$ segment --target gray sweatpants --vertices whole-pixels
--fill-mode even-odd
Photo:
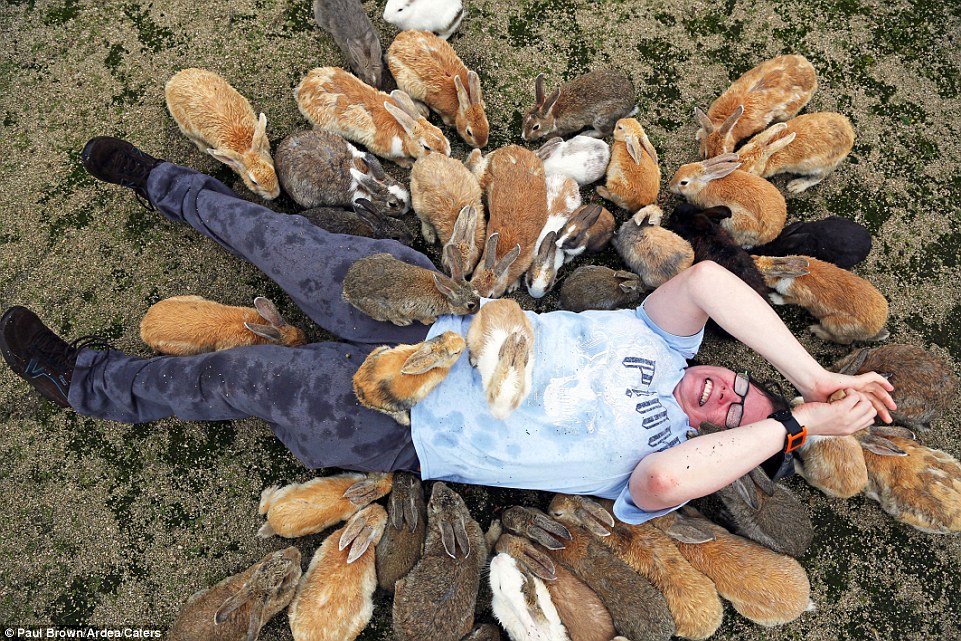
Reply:
[[[147,181],[150,201],[170,220],[185,222],[240,257],[254,264],[277,283],[315,323],[346,342],[313,343],[299,348],[259,345],[194,356],[138,358],[113,350],[81,350],[67,396],[72,407],[81,414],[128,423],[148,422],[173,415],[185,420],[227,420],[255,416],[267,421],[276,435],[308,468],[333,467],[364,471],[417,470],[418,463],[408,429],[387,416],[360,406],[352,391],[352,377],[368,353],[380,344],[417,343],[425,339],[428,327],[418,324],[402,327],[372,319],[342,300],[342,283],[349,265],[361,257],[387,251],[403,261],[436,270],[428,257],[397,242],[328,233],[297,215],[281,214],[240,198],[218,180],[184,167],[164,162],[152,170]]]

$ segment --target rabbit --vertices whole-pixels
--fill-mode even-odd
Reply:
[[[231,576],[211,587],[197,592],[189,598],[164,638],[174,641],[194,641],[201,639],[212,641],[256,641],[263,625],[287,606],[293,598],[302,574],[300,552],[294,545],[284,549],[271,552],[242,572]]]
[[[389,520],[382,538],[377,547],[376,562],[378,586],[393,593],[395,582],[404,577],[413,567],[421,556],[426,535],[427,521],[426,504],[420,478],[416,475],[404,472],[395,472],[392,490],[388,498],[388,510]]]
[[[833,364],[831,370],[842,374],[855,375],[871,371],[880,372],[895,386],[891,394],[898,408],[890,411],[894,422],[915,430],[929,430],[931,422],[952,406],[957,388],[957,380],[948,362],[919,346],[899,344],[889,344],[876,347],[863,347]]]
[[[668,514],[651,520],[652,524],[676,541],[677,548],[692,566],[713,581],[720,596],[730,601],[738,613],[757,624],[770,627],[787,623],[796,619],[804,612],[815,608],[810,598],[810,583],[802,566],[794,558],[779,554],[747,539],[733,534],[709,521],[693,508],[685,506]]]
[[[486,563],[488,550],[483,531],[469,513],[463,499],[443,482],[434,482],[428,507],[428,530],[422,558],[406,576],[396,582],[393,606],[393,630],[398,641],[458,641],[471,630],[482,569]]]
[[[377,473],[368,475],[353,472],[331,476],[319,477],[303,483],[294,483],[283,487],[271,486],[262,491],[258,513],[266,516],[266,521],[258,531],[257,536],[266,537],[275,535],[290,538],[304,536],[320,532],[341,521],[348,519],[365,506],[390,492],[393,478],[392,474]]]
[[[353,516],[346,525],[329,535],[317,550],[291,604],[288,616],[291,631],[295,641],[353,641],[367,625],[373,613],[373,594],[377,586],[375,571],[375,547],[381,539],[387,520],[387,513],[380,504],[371,504]]]
[[[479,77],[476,72],[468,70],[455,51],[445,40],[428,31],[406,30],[400,32],[388,48],[386,60],[399,88],[408,94],[412,99],[422,101],[440,115],[446,126],[454,125],[460,137],[472,147],[483,148],[488,143],[489,128]]]
[[[571,641],[543,581],[520,565],[514,558],[505,553],[499,553],[491,559],[489,566],[489,579],[493,595],[492,604],[492,613],[511,638],[515,640]]]
[[[593,590],[562,565],[554,563],[542,547],[525,538],[505,533],[496,542],[495,550],[499,553],[508,554],[518,562],[518,566],[525,569],[529,573],[542,579],[557,613],[572,641],[610,641],[616,633],[611,615]]]
[[[312,208],[324,205],[348,206],[362,198],[369,200],[376,209],[393,216],[400,216],[410,209],[410,195],[405,187],[385,173],[379,161],[371,154],[363,153],[338,134],[316,129],[291,134],[278,145],[275,156],[276,169],[282,187],[300,207]]]
[[[759,133],[736,152],[743,163],[742,170],[766,178],[783,173],[801,174],[805,177],[789,181],[786,188],[792,193],[799,193],[819,183],[839,165],[850,152],[854,144],[855,134],[849,119],[840,113],[819,112],[800,115],[784,123],[778,123]]]
[[[609,310],[638,307],[643,297],[644,288],[639,276],[628,271],[616,271],[607,267],[595,265],[586,265],[577,268],[565,279],[560,288],[559,303],[561,309],[574,312],[589,310]]]
[[[570,262],[573,258],[582,254],[594,254],[605,248],[614,236],[615,218],[607,209],[595,204],[583,205],[574,211],[569,221],[558,234],[557,244],[565,253],[564,263]]]
[[[696,107],[695,115],[700,125],[695,137],[699,144],[702,160],[733,151],[737,142],[764,129],[772,122],[787,120],[793,117],[807,104],[817,87],[816,73],[810,62],[801,55],[785,55],[765,61],[742,75],[712,103],[706,114]]]
[[[383,214],[377,210],[369,200],[361,198],[354,202],[352,211],[333,207],[320,207],[304,210],[298,213],[311,223],[329,232],[372,238],[390,238],[408,246],[413,242],[413,236],[406,225],[402,220]]]
[[[329,33],[337,46],[346,56],[351,70],[357,77],[367,84],[378,88],[382,86],[383,67],[382,50],[378,35],[360,0],[313,0],[313,11],[315,19],[321,29]]]
[[[469,352],[470,364],[478,369],[482,380],[490,411],[495,418],[502,420],[511,414],[528,396],[532,386],[535,346],[535,338],[533,326],[526,314],[515,301],[508,299],[489,301],[474,315],[467,333],[466,341]]]
[[[488,623],[477,625],[468,635],[464,637],[462,641],[500,641],[501,638],[498,626]]]
[[[611,133],[617,120],[637,110],[633,85],[629,77],[620,71],[609,69],[598,69],[577,77],[554,90],[549,96],[545,96],[544,73],[539,74],[535,81],[535,95],[536,103],[523,117],[522,139],[528,143],[551,135],[564,137],[589,127],[593,128],[582,133],[590,137],[603,138]]]
[[[682,165],[675,173],[670,182],[670,191],[683,196],[690,202],[706,209],[723,205],[731,209],[731,216],[720,223],[732,236],[738,245],[746,249],[772,241],[782,230],[786,221],[786,202],[779,190],[765,179],[738,170],[737,154],[726,154],[704,161]]]
[[[317,128],[335,133],[364,146],[372,153],[408,169],[412,164],[412,160],[431,153],[450,155],[450,145],[440,130],[427,121],[404,92],[397,90],[388,95],[364,83],[350,73],[334,67],[312,69],[295,89],[294,95],[301,113]]]
[[[850,272],[814,258],[800,256],[774,257],[755,256],[754,260],[770,288],[776,291],[769,296],[775,305],[798,304],[807,310],[821,322],[809,327],[810,331],[821,339],[847,345],[855,341],[879,341],[888,337],[889,333],[884,327],[888,314],[888,304],[885,298],[872,284]]]
[[[689,242],[672,231],[660,226],[660,222],[663,212],[657,205],[649,205],[639,210],[630,220],[622,224],[613,240],[617,252],[632,271],[639,275],[645,287],[654,289],[675,276],[692,265],[695,258],[695,253]]]
[[[618,558],[605,546],[597,541],[591,531],[602,537],[613,524],[613,519],[607,512],[595,505],[582,505],[576,497],[555,494],[548,511],[559,523],[535,509],[515,506],[503,511],[502,521],[508,530],[526,536],[548,547],[550,558],[569,567],[575,575],[595,591],[610,613],[617,631],[633,639],[667,640],[675,633],[675,626],[664,597],[650,582]],[[562,543],[556,540],[558,526],[572,538]],[[591,530],[586,529],[579,524],[586,523]],[[586,511],[586,515],[580,516],[580,511]]]
[[[140,325],[140,334],[143,342],[161,354],[190,355],[256,344],[278,344],[295,347],[307,344],[306,336],[301,330],[286,323],[272,302],[263,297],[254,298],[254,308],[225,305],[193,295],[170,297],[153,304],[147,311]]]
[[[866,447],[863,453],[868,473],[868,483],[864,493],[870,498],[879,502],[883,510],[899,521],[922,531],[935,534],[961,533],[961,462],[942,451],[926,447],[908,438],[889,436],[888,440],[905,453],[905,457],[879,454],[872,449]]]
[[[543,162],[546,176],[561,175],[571,177],[581,186],[591,184],[599,180],[604,176],[611,158],[611,148],[605,141],[588,136],[578,135],[565,142],[562,137],[555,137],[548,140],[535,152]]]
[[[401,425],[410,426],[410,408],[422,400],[441,382],[446,378],[450,368],[460,356],[465,347],[464,338],[454,332],[449,331],[415,345],[380,346],[369,354],[353,376],[353,389],[361,405],[389,415]]]
[[[168,110],[180,129],[200,150],[227,165],[241,177],[246,187],[264,199],[271,200],[279,196],[280,187],[270,153],[270,144],[266,134],[267,118],[262,112],[258,118],[247,99],[216,73],[198,68],[186,68],[177,73],[165,84],[165,97]]]
[[[640,123],[635,118],[623,118],[618,120],[614,128],[614,142],[611,153],[611,160],[606,172],[606,185],[597,187],[596,191],[598,195],[624,209],[634,212],[657,201],[661,177],[657,154]]]
[[[446,40],[457,30],[464,16],[464,8],[461,0],[387,0],[383,14],[383,20],[403,30],[424,30],[434,32],[441,38]]]
[[[536,240],[548,219],[546,187],[543,164],[532,152],[516,145],[511,145],[497,150],[488,155],[483,176],[479,181],[485,190],[489,218],[487,228],[488,237],[480,264],[475,268],[471,283],[481,297],[498,298],[507,291],[513,291],[533,260]]]
[[[566,253],[556,245],[557,234],[571,219],[581,203],[581,198],[577,183],[574,179],[561,175],[551,175],[546,178],[548,205],[548,218],[535,243],[534,259],[525,275],[525,283],[529,293],[534,298],[542,298],[554,285],[558,269],[564,264]]]
[[[410,185],[414,211],[421,222],[422,235],[430,243],[439,242],[443,245],[454,244],[461,256],[466,276],[471,274],[480,257],[486,236],[486,226],[481,188],[476,177],[458,160],[439,154],[429,154],[418,159],[411,170]],[[451,266],[445,264],[445,268],[450,272]]]
[[[828,496],[844,499],[850,498],[862,492],[867,484],[867,470],[860,445],[854,436],[830,436],[808,435],[804,444],[794,452],[794,469],[809,484]]]
[[[427,325],[432,324],[438,315],[447,314],[462,315],[474,312],[479,302],[477,294],[463,279],[458,256],[449,253],[448,259],[457,267],[454,280],[438,272],[406,263],[385,252],[371,255],[354,262],[348,270],[343,283],[343,298],[349,303],[378,321],[389,321],[400,326],[409,325],[415,320]]]
[[[871,234],[863,225],[837,216],[830,216],[821,220],[789,223],[773,241],[750,249],[752,254],[774,256],[801,255],[808,256],[832,263],[844,269],[849,269],[864,260],[870,252],[872,245]]]

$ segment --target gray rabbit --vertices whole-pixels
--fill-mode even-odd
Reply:
[[[396,240],[408,246],[413,242],[413,235],[402,220],[388,216],[378,211],[367,198],[359,198],[353,204],[353,211],[335,207],[318,207],[298,212],[313,224],[329,232],[372,238]]]
[[[349,67],[357,77],[367,84],[377,88],[382,88],[383,62],[382,50],[377,33],[359,0],[313,0],[314,16],[319,26],[331,35],[335,43],[347,57]]]
[[[378,584],[381,588],[393,592],[396,581],[407,575],[421,557],[426,536],[427,520],[426,505],[421,481],[417,476],[409,473],[399,472],[394,474],[393,488],[388,500],[389,523],[376,550],[376,563]]]
[[[582,75],[557,88],[549,95],[545,95],[544,74],[539,74],[535,81],[535,104],[523,118],[522,140],[533,141],[550,135],[563,137],[589,127],[583,134],[591,137],[602,138],[612,133],[617,120],[637,110],[633,85],[627,74],[611,69],[598,69]]]

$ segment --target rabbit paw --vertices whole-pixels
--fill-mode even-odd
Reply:
[[[782,295],[774,292],[768,293],[768,297],[772,304],[777,305],[785,305],[786,302]]]
[[[795,194],[800,193],[822,181],[824,177],[808,177],[806,178],[800,178],[792,180],[787,184],[788,191]]]

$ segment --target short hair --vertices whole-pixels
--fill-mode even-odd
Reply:
[[[783,393],[783,389],[779,383],[770,379],[760,380],[756,380],[752,378],[751,382],[771,403],[774,411],[786,409],[790,409],[790,402]]]

